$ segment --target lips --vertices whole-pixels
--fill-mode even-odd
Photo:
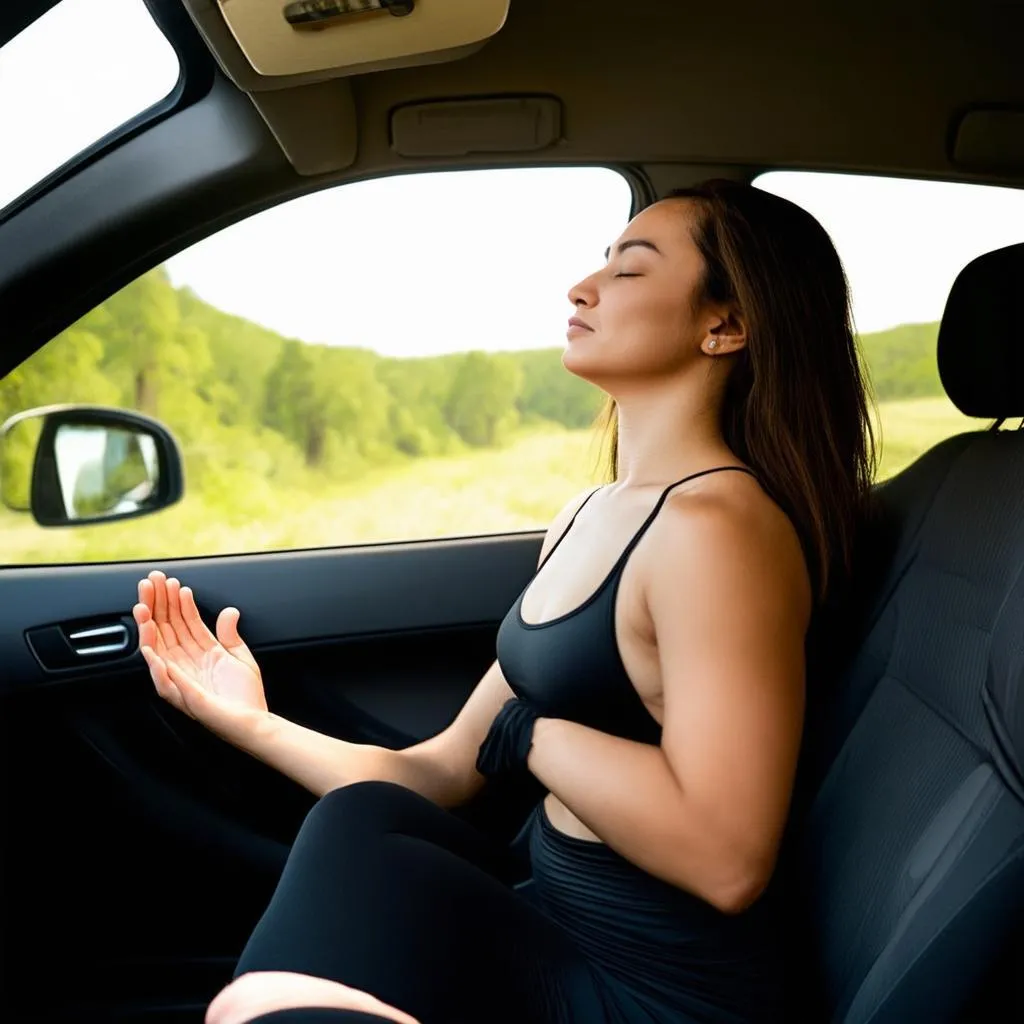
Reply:
[[[578,317],[573,317],[569,319],[568,324],[569,328],[577,327],[589,331],[594,331],[591,327]]]

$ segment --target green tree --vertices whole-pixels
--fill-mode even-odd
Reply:
[[[938,323],[904,325],[884,331],[860,336],[859,343],[863,361],[866,364],[877,401],[917,397],[936,397],[944,394],[937,364]]]
[[[268,376],[263,418],[266,424],[279,432],[301,448],[307,465],[317,465],[322,456],[326,429],[326,412],[316,401],[316,371],[308,347],[295,340],[289,340],[284,343],[279,359]]]
[[[181,368],[181,360],[177,351],[180,314],[177,295],[163,266],[141,276],[109,299],[106,304],[107,318],[104,331],[105,351],[104,369],[115,382],[131,407],[151,415],[157,415],[161,387]]]
[[[214,370],[199,383],[199,393],[215,410],[220,423],[230,426],[242,424],[256,426],[260,423],[265,397],[264,391],[272,368],[280,358],[285,339],[273,331],[239,317],[224,312],[206,303],[186,286],[178,291],[182,326],[198,330],[207,340]]]
[[[444,454],[463,447],[463,442],[445,418],[445,406],[457,371],[462,361],[462,355],[447,355],[438,357],[404,358],[381,358],[376,365],[376,376],[391,395],[390,426],[391,442],[396,449],[408,455],[425,456]]]
[[[391,396],[373,371],[377,356],[366,350],[312,346],[291,340],[284,343],[280,357],[268,376],[264,412],[264,424],[277,430],[300,447],[308,467],[322,467],[325,462],[329,433],[333,433],[347,450],[363,456],[377,454],[387,444]]]
[[[559,423],[570,429],[578,429],[590,426],[599,412],[604,396],[600,389],[565,369],[562,363],[562,348],[525,350],[515,355],[523,371],[523,385],[518,404],[523,420],[540,418]]]
[[[79,402],[116,405],[121,397],[116,385],[108,379],[100,366],[104,356],[104,344],[100,337],[76,324],[57,336],[23,363],[0,380],[0,423],[13,414],[38,406],[58,403]]]
[[[501,440],[506,433],[518,423],[516,404],[522,385],[523,375],[515,360],[504,354],[490,354],[480,351],[472,351],[464,357],[456,373],[445,407],[446,420],[468,444],[476,446],[490,446]]]

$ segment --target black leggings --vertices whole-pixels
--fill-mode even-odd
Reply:
[[[523,864],[512,851],[414,791],[390,782],[366,781],[330,791],[314,805],[301,826],[272,899],[242,953],[233,976],[253,971],[291,971],[327,978],[367,992],[428,1024],[602,1024],[607,1018],[600,982],[567,933],[512,884],[521,879]],[[359,1011],[297,1007],[254,1017],[261,1024],[380,1024],[384,1018]]]

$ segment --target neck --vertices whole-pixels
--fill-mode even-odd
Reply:
[[[684,387],[677,382],[645,382],[643,387],[615,393],[618,421],[618,462],[617,485],[619,489],[665,486],[690,474],[719,465],[736,464],[737,458],[729,449],[722,436],[719,421],[720,396],[703,381],[690,382]]]

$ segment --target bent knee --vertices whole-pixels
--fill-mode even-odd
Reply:
[[[360,821],[373,825],[392,827],[411,813],[415,814],[436,806],[423,795],[397,783],[384,780],[365,780],[339,787],[324,794],[311,809],[309,814],[324,815],[335,821],[343,820],[348,826]]]

